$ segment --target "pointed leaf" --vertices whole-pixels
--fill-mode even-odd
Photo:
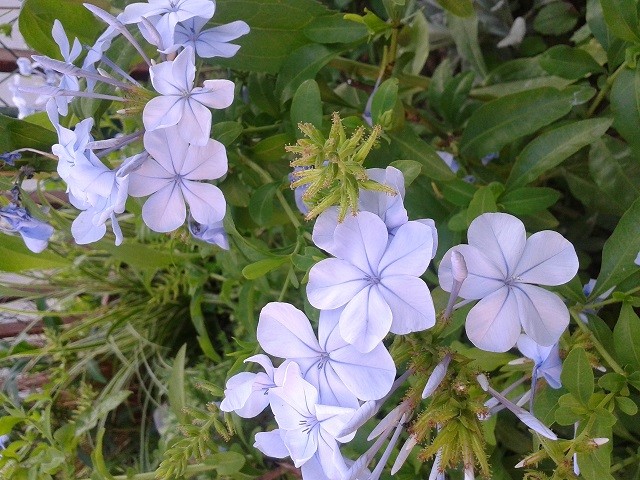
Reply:
[[[583,404],[586,405],[594,391],[594,374],[585,351],[581,348],[573,348],[563,363],[561,378],[563,386],[577,399]]]
[[[613,334],[616,357],[623,365],[627,364],[631,366],[636,370],[640,369],[640,319],[630,304],[624,303],[618,321],[615,326]]]

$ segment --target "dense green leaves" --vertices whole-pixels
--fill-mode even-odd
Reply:
[[[432,147],[407,129],[399,133],[389,133],[390,136],[399,148],[404,158],[418,161],[422,166],[422,173],[428,177],[437,180],[449,180],[455,177],[453,173]]]
[[[602,69],[593,57],[584,50],[563,45],[557,45],[544,52],[539,58],[540,65],[550,74],[569,79],[578,79],[593,73],[600,72]]]
[[[476,110],[471,117],[461,139],[461,153],[479,158],[491,153],[499,151],[505,145],[525,135],[530,134],[560,118],[567,114],[572,108],[575,91],[568,89],[561,91],[550,88],[539,88],[502,97],[487,103]]]
[[[630,304],[624,304],[621,310],[620,316],[613,332],[614,343],[616,356],[623,365],[629,365],[636,370],[640,369],[640,319]]]
[[[343,15],[339,14],[334,14],[315,18],[303,31],[306,37],[315,42],[323,44],[355,42],[366,38],[368,34],[368,30],[364,25],[345,20]]]
[[[628,145],[611,137],[606,137],[593,143],[589,153],[589,168],[591,176],[600,189],[615,198],[624,210],[629,208],[634,201],[640,197],[640,163],[634,155]]]
[[[591,143],[603,135],[611,124],[611,120],[604,118],[596,118],[573,122],[556,128],[541,135],[536,138],[526,146],[516,160],[508,180],[507,185],[512,188],[525,185],[537,179],[540,175],[553,168],[585,146]]]
[[[634,149],[636,156],[640,151],[640,137],[637,132],[640,131],[640,62],[635,69],[624,68],[620,71],[613,84],[610,96],[611,106],[614,118],[614,127]]]
[[[573,348],[564,361],[561,376],[562,384],[572,395],[584,405],[586,405],[594,391],[594,376],[593,371],[585,351],[581,348]]]
[[[590,298],[594,298],[621,282],[640,268],[633,263],[640,250],[640,198],[625,212],[612,234],[603,247],[601,270]]]
[[[330,61],[333,57],[337,56],[339,52],[317,44],[311,44],[303,46],[296,50],[284,60],[281,70],[276,83],[276,89],[279,93],[281,102],[283,103],[292,98],[297,89],[305,80],[314,78],[320,69]]]

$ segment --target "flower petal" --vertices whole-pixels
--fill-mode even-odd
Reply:
[[[357,215],[347,217],[342,223],[338,224],[334,232],[334,240],[333,253],[336,257],[344,259],[364,272],[375,276],[378,272],[378,266],[387,247],[388,235],[386,225],[377,215],[369,212],[361,212]]]
[[[174,183],[173,176],[168,171],[153,158],[148,158],[139,169],[133,172],[129,176],[129,181],[128,194],[134,197],[141,197],[149,195],[158,191],[170,183]]]
[[[213,80],[205,80],[203,84],[203,88],[194,89],[194,95],[199,102],[209,107],[216,109],[223,109],[229,107],[233,102],[235,86],[234,82],[223,79],[215,79]]]
[[[356,294],[347,304],[340,317],[339,325],[341,336],[361,352],[368,352],[374,349],[383,339],[390,330],[392,319],[392,313],[387,303],[376,286],[368,286]]]
[[[164,168],[169,176],[172,177],[183,172],[183,166],[188,156],[189,144],[180,138],[178,128],[174,126],[150,132],[145,132],[143,139],[143,143],[146,151]]]
[[[473,220],[468,230],[468,243],[484,253],[488,259],[498,267],[503,274],[503,278],[507,278],[513,274],[525,248],[526,236],[524,225],[519,219],[511,215],[503,213],[485,213]]]
[[[315,245],[333,255],[334,234],[335,230],[338,224],[338,211],[337,207],[331,207],[320,214],[316,220],[313,230],[312,239]]]
[[[176,183],[172,182],[150,196],[145,203],[142,210],[143,219],[149,228],[157,232],[169,232],[174,230],[184,223],[186,216],[186,207],[180,189]]]
[[[381,284],[381,292],[386,302],[390,307],[393,319],[390,329],[391,333],[402,334],[424,330],[435,326],[435,310],[430,292],[424,281],[417,277],[405,275],[383,277]]]
[[[378,273],[383,277],[395,275],[412,275],[419,276],[423,274],[432,258],[433,242],[432,228],[420,222],[412,221],[406,223],[399,228],[390,242],[380,262]]]
[[[146,130],[150,131],[175,125],[179,122],[182,117],[186,101],[184,97],[175,95],[169,96],[159,96],[152,99],[145,105],[143,112],[143,123]]]
[[[334,309],[344,305],[369,284],[365,277],[365,273],[346,261],[334,258],[330,258],[321,261],[314,265],[309,272],[309,280],[306,290],[309,302],[315,307],[321,309]]]
[[[189,207],[192,217],[198,222],[202,224],[209,225],[213,224],[223,219],[226,211],[226,203],[223,195],[219,188],[213,185],[207,183],[184,180],[182,182],[182,193]]]
[[[450,292],[453,285],[453,277],[452,270],[451,255],[454,250],[460,253],[464,258],[467,267],[468,275],[463,283],[459,293],[459,296],[465,299],[478,299],[483,298],[501,288],[505,286],[505,278],[499,268],[493,263],[478,249],[470,245],[463,244],[451,248],[445,254],[441,262],[438,270],[438,274],[440,285],[445,291]]]
[[[181,174],[188,180],[211,180],[219,178],[226,174],[228,169],[228,163],[225,146],[217,141],[210,138],[205,146],[199,146],[193,145],[189,146],[188,152],[181,170]]]
[[[316,358],[320,356],[321,350],[310,323],[308,319],[304,313],[290,304],[278,302],[271,302],[264,306],[260,314],[257,330],[257,339],[264,351],[276,357],[292,359],[309,357]]]
[[[182,115],[177,125],[180,136],[187,142],[199,146],[206,146],[211,134],[211,120],[212,118],[211,111],[192,96],[190,96],[184,103]]]
[[[519,317],[525,332],[537,343],[542,346],[550,346],[557,342],[569,323],[569,311],[560,297],[553,293],[536,286],[525,284],[516,284],[513,289],[517,303]]]
[[[541,231],[530,236],[527,240],[523,254],[515,270],[515,277],[521,282],[553,286],[564,284],[573,278],[578,271],[579,263],[575,249],[571,243],[556,231]]]
[[[518,320],[518,303],[514,294],[505,286],[485,297],[472,308],[467,317],[466,324],[467,335],[473,344],[486,351],[499,352],[506,352],[515,345],[521,332],[521,326]]]
[[[282,439],[283,430],[276,429],[268,432],[260,432],[256,433],[254,447],[261,451],[265,456],[276,458],[284,458],[290,455]]]

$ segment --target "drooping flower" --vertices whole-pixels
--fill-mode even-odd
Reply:
[[[551,388],[557,389],[562,387],[560,376],[562,371],[562,362],[559,355],[559,347],[557,343],[551,346],[542,346],[526,335],[522,333],[517,342],[517,347],[524,356],[534,361],[532,380],[532,385],[535,384],[535,380],[541,376],[545,379]]]
[[[318,391],[314,386],[302,378],[300,368],[294,361],[287,366],[282,386],[271,389],[269,394],[271,407],[280,430],[279,435],[296,467],[301,467],[304,479],[324,478],[331,480],[341,480],[348,469],[339,449],[339,442],[351,441],[353,435],[342,438],[336,438],[344,424],[353,413],[354,409],[336,406],[329,406],[318,403]]]
[[[226,108],[232,103],[234,94],[234,83],[228,80],[205,80],[204,87],[194,87],[195,71],[194,53],[192,47],[186,47],[174,60],[160,63],[149,68],[152,85],[161,95],[150,100],[145,106],[143,112],[143,123],[148,132],[176,125],[175,133],[182,137],[187,142],[200,146],[207,145],[210,135],[212,114],[208,107],[219,109]]]
[[[201,224],[212,225],[224,218],[226,206],[222,192],[215,186],[201,181],[218,179],[227,172],[226,150],[222,144],[212,139],[204,146],[195,146],[184,141],[177,132],[177,126],[145,133],[144,138],[145,149],[151,157],[130,174],[129,194],[135,197],[149,196],[142,209],[143,220],[153,231],[164,232],[173,231],[186,221],[186,203],[194,220]]]
[[[204,18],[200,17],[195,17],[176,25],[173,41],[174,47],[185,47],[190,46],[196,53],[199,57],[206,58],[220,57],[227,58],[234,56],[241,47],[227,42],[229,42],[249,33],[250,29],[248,25],[243,21],[237,21],[227,24],[203,30],[202,29],[208,21]]]
[[[445,254],[438,272],[441,286],[446,291],[450,291],[453,285],[451,266],[451,254],[454,249],[463,255],[468,269],[468,276],[462,285],[459,294],[464,299],[481,299],[469,312],[466,323],[466,331],[469,338],[477,347],[488,351],[505,352],[516,344],[522,329],[539,345],[548,346],[555,343],[569,323],[569,312],[559,296],[533,284],[553,286],[568,282],[578,271],[578,259],[573,245],[557,232],[549,231],[537,232],[527,239],[524,226],[516,217],[502,213],[486,213],[475,219],[468,229],[468,245],[459,245],[451,249]]]
[[[384,345],[379,344],[368,353],[361,353],[341,338],[338,327],[339,311],[321,311],[317,339],[305,314],[290,304],[273,302],[266,305],[261,311],[257,332],[258,341],[264,350],[269,354],[296,362],[300,367],[303,377],[318,389],[320,403],[328,405],[338,405],[358,408],[357,398],[364,400],[376,400],[387,394],[393,383],[395,376],[395,365]]]
[[[188,228],[193,237],[213,245],[216,245],[225,250],[230,249],[229,240],[226,232],[224,229],[222,220],[217,221],[210,225],[201,224],[194,220],[190,214],[188,221]]]
[[[48,242],[54,231],[53,227],[45,222],[32,217],[26,209],[13,203],[11,203],[6,206],[0,208],[0,231],[10,234],[19,233],[28,249],[35,253],[40,253],[48,246]]]
[[[427,268],[433,253],[433,233],[430,227],[414,220],[401,225],[390,242],[386,224],[376,214],[364,211],[356,216],[350,217],[335,228],[333,245],[326,250],[337,258],[324,259],[310,269],[307,293],[310,303],[317,308],[324,310],[336,309],[344,306],[339,322],[340,335],[362,352],[371,351],[379,344],[387,333],[405,334],[430,328],[435,324],[435,312],[430,293],[424,281],[419,278]]]
[[[263,411],[269,404],[269,391],[277,386],[281,386],[284,379],[284,373],[288,362],[275,369],[268,356],[262,354],[246,358],[245,362],[254,362],[260,364],[265,371],[260,373],[242,372],[233,376],[227,381],[224,393],[224,398],[220,405],[221,410],[227,412],[235,411],[242,418],[253,418]]]

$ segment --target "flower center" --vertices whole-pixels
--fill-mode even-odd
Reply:
[[[371,275],[365,275],[365,280],[371,284],[371,285],[375,285],[379,284],[381,280],[379,276]]]

